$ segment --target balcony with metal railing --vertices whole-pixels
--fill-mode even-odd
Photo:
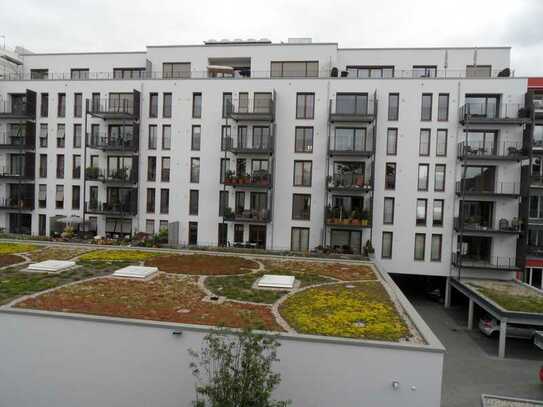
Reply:
[[[265,155],[272,155],[274,152],[274,140],[273,136],[268,136],[258,140],[254,139],[250,141],[248,137],[245,141],[239,138],[237,140],[233,137],[226,137],[224,140],[224,149],[235,154]]]
[[[35,100],[34,103],[23,100],[0,100],[0,119],[19,120],[31,120],[35,118],[36,114],[35,109],[36,109]]]
[[[88,147],[106,152],[137,152],[139,149],[139,134],[133,131],[120,135],[109,135],[106,133],[96,134],[92,134],[89,136],[87,145]]]
[[[9,150],[35,150],[35,133],[27,134],[23,134],[19,135],[14,131],[9,131],[7,132],[0,132],[0,149]]]
[[[362,95],[365,97],[360,97],[360,95],[344,95],[349,96],[358,97],[354,100],[346,100],[342,99],[338,96],[334,99],[330,100],[329,105],[329,121],[332,123],[371,123],[375,120],[377,113],[377,99],[368,99],[367,95]]]
[[[484,182],[479,182],[469,179],[470,180],[456,181],[456,194],[460,196],[462,195],[471,196],[487,196],[511,198],[517,198],[520,194],[520,183],[512,182],[498,182],[494,183]]]
[[[224,213],[224,220],[230,222],[258,223],[264,224],[271,222],[271,211],[268,209],[247,209],[237,208],[236,210],[232,210],[232,208],[226,207]]]
[[[462,232],[468,234],[519,234],[521,230],[518,218],[514,218],[510,220],[502,218],[495,225],[492,219],[485,219],[475,216],[460,218],[462,217],[454,217],[454,228],[456,232]]]
[[[262,170],[260,171],[255,171],[251,174],[237,175],[231,172],[227,172],[224,181],[225,185],[240,189],[248,188],[249,189],[269,189],[273,187],[272,176],[269,172]]]
[[[346,174],[334,174],[327,177],[327,182],[328,190],[331,192],[342,194],[356,195],[368,193],[372,190],[372,179],[362,174],[356,174],[348,173]]]
[[[336,129],[336,133],[331,135],[329,139],[329,147],[328,152],[331,157],[337,156],[344,157],[357,157],[368,158],[372,156],[374,151],[373,140],[372,136],[365,128],[356,129]],[[352,131],[351,135],[347,137],[342,133],[345,131]],[[342,135],[338,135],[338,130]]]
[[[511,142],[507,141],[500,143],[468,142],[469,143],[463,142],[458,143],[457,156],[459,160],[468,160],[481,161],[485,160],[494,161],[519,161],[527,156],[527,151],[523,147],[522,142]]]
[[[17,196],[15,193],[10,196],[0,196],[0,209],[7,210],[20,210],[27,211],[34,210],[35,206],[35,201],[33,195],[28,195]]]
[[[344,208],[327,206],[325,209],[325,219],[326,225],[339,229],[358,229],[371,228],[372,224],[372,219],[371,214],[368,210],[360,209],[356,209],[348,210]]]
[[[105,215],[110,216],[127,217],[131,217],[137,215],[137,200],[133,200],[129,202],[107,202],[91,201],[85,203],[85,209],[86,213],[93,214]]]
[[[460,255],[457,253],[452,253],[451,262],[453,266],[472,269],[492,270],[509,271],[516,271],[520,270],[520,259],[515,257],[495,256],[480,257],[475,255]]]
[[[127,168],[109,169],[109,170],[97,167],[87,167],[85,171],[85,179],[93,181],[98,181],[110,185],[133,185],[138,183],[138,168]]]
[[[273,122],[275,118],[275,100],[272,92],[268,93],[262,93],[261,96],[254,96],[252,99],[248,98],[242,98],[230,101],[224,108],[226,108],[225,115],[236,121],[267,122]]]
[[[523,104],[515,103],[499,103],[495,104],[479,103],[467,103],[459,109],[459,122],[463,125],[471,124],[476,125],[520,125],[525,123],[529,120],[528,115],[528,111]]]
[[[140,94],[138,91],[134,91],[131,95],[122,94],[122,97],[97,98],[90,101],[89,108],[89,114],[94,117],[101,118],[104,120],[139,120],[140,111]]]

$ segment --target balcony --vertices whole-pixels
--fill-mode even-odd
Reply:
[[[34,196],[32,195],[17,197],[19,196],[13,195],[15,196],[4,197],[0,197],[0,209],[5,210],[21,210],[25,211],[34,210],[35,207]]]
[[[377,113],[377,100],[368,100],[366,96],[361,102],[355,103],[345,103],[336,99],[330,100],[329,105],[329,123],[364,123],[368,124],[373,122],[375,120]]]
[[[27,90],[25,94],[18,95],[10,95],[10,100],[6,100],[0,101],[0,119],[19,120],[33,120],[36,116],[36,93],[33,91]]]
[[[272,188],[273,184],[272,179],[272,175],[265,171],[256,171],[251,175],[236,175],[230,172],[227,173],[224,180],[224,184],[236,188],[264,189]]]
[[[244,143],[239,140],[235,141],[233,137],[228,137],[224,139],[225,147],[224,145],[225,150],[237,154],[264,155],[272,155],[274,152],[274,140],[273,135],[265,138],[259,143]]]
[[[127,134],[123,136],[94,135],[91,135],[87,144],[88,147],[106,152],[137,152],[139,149],[139,136],[136,130],[135,132]]]
[[[124,203],[116,202],[111,203],[109,202],[85,202],[85,209],[86,213],[91,214],[96,214],[109,216],[126,217],[131,217],[137,215],[137,200],[132,200],[134,201]]]
[[[122,97],[114,97],[113,95],[108,98],[94,99],[91,102],[89,106],[89,114],[94,117],[100,118],[104,120],[129,120],[134,121],[139,120],[140,114],[140,92],[135,90],[131,95],[122,94]]]
[[[459,122],[463,125],[471,124],[474,125],[521,125],[528,121],[528,110],[524,108],[524,104],[510,104],[498,103],[498,105],[481,103],[467,103],[460,108],[459,115]]]
[[[462,142],[458,143],[457,156],[459,160],[488,161],[521,161],[526,156],[526,152],[521,143],[519,142],[504,142],[500,144],[495,144],[475,143],[473,142],[467,143]]]
[[[85,178],[88,180],[102,182],[109,185],[133,185],[138,183],[138,168],[137,165],[131,169],[127,168],[111,169],[107,170],[96,167],[88,167],[85,171]]]
[[[469,234],[520,234],[520,224],[517,218],[513,218],[512,220],[502,219],[499,220],[497,227],[493,225],[491,220],[487,221],[478,217],[475,216],[471,217],[467,217],[463,220],[459,217],[454,217],[454,227],[456,232],[463,232]]]
[[[263,224],[271,222],[271,211],[267,209],[239,209],[234,211],[230,208],[226,208],[224,214],[224,220],[231,222],[257,223],[261,223]]]
[[[525,101],[526,105],[529,109],[536,121],[540,121],[543,120],[543,94],[534,92],[535,91],[529,91],[526,95]]]
[[[482,182],[474,182],[471,180],[464,180],[464,182],[458,181],[456,183],[456,194],[459,196],[465,195],[466,196],[489,196],[494,197],[517,198],[520,194],[520,184],[512,182],[499,182],[493,185]]]
[[[372,222],[370,213],[366,210],[356,210],[358,209],[349,210],[339,207],[333,207],[327,206],[325,209],[325,217],[326,225],[342,229],[354,229],[371,228]]]
[[[253,99],[240,99],[229,103],[226,108],[228,117],[236,121],[263,122],[273,122],[275,118],[275,101],[273,96],[270,92],[269,96],[258,98],[257,96]]]
[[[478,258],[477,256],[469,255],[460,255],[457,253],[452,253],[452,265],[456,267],[463,268],[489,270],[512,271],[520,271],[519,263],[520,265],[519,259],[512,257],[491,256],[484,258]]]
[[[526,254],[532,257],[539,257],[543,258],[543,246],[527,245],[526,248]]]
[[[372,190],[372,182],[370,178],[366,179],[364,175],[358,174],[335,174],[331,176],[328,176],[327,180],[328,190],[332,192],[355,195],[364,194]]]

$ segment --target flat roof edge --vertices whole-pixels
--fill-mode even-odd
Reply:
[[[98,51],[91,51],[89,52],[70,52],[48,53],[24,53],[20,55],[25,56],[55,56],[78,55],[107,55],[116,54],[120,55],[133,54],[139,54],[144,55],[147,53],[144,51],[102,51],[104,52]]]
[[[445,46],[443,47],[352,47],[338,48],[338,50],[451,50],[470,50],[493,49],[505,49],[509,50],[513,48],[510,46],[480,46],[482,47],[474,46],[467,46],[463,47],[459,46],[458,47],[452,46]]]
[[[216,43],[203,44],[169,45],[149,45],[145,48],[177,48],[200,47],[209,47],[232,46],[293,46],[324,46],[333,45],[337,46],[339,44],[336,42],[323,42],[301,43],[267,43],[249,42],[245,43],[241,42],[237,42],[227,43],[218,42]]]

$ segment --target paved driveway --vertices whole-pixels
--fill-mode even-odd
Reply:
[[[538,371],[543,362],[543,352],[527,341],[511,339],[507,339],[506,360],[497,359],[498,344],[497,339],[485,337],[475,327],[472,331],[466,330],[467,306],[457,306],[446,309],[439,303],[405,292],[415,307],[447,349],[444,366],[442,407],[479,407],[481,393],[513,396],[539,400],[543,400],[543,384],[539,382]]]

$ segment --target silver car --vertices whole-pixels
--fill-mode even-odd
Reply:
[[[522,325],[507,323],[506,335],[507,337],[525,339],[533,339],[536,331],[539,328],[532,326],[526,325]],[[484,317],[480,319],[478,326],[481,332],[487,336],[499,335],[500,327],[500,323],[495,319],[491,317]]]

